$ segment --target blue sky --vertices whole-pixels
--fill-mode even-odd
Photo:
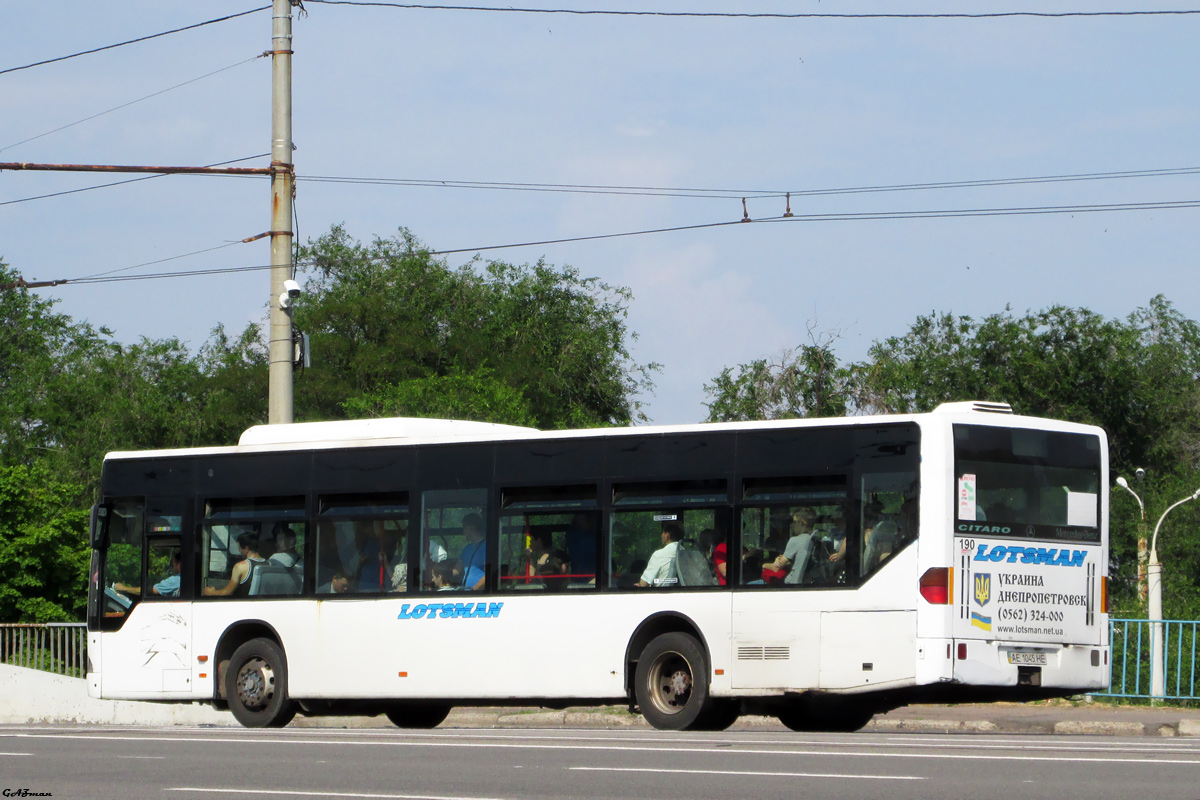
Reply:
[[[363,240],[405,227],[434,249],[444,250],[730,221],[742,218],[740,194],[1197,167],[1200,136],[1200,16],[1076,18],[771,20],[582,16],[361,8],[308,3],[308,16],[295,19],[294,128],[300,238],[313,238],[338,223]],[[764,223],[481,252],[481,256],[526,264],[540,258],[633,290],[634,357],[664,364],[646,409],[655,423],[693,422],[705,417],[703,386],[724,368],[828,335],[843,360],[863,359],[872,341],[905,332],[918,315],[940,310],[975,315],[1064,304],[1122,317],[1161,292],[1191,318],[1200,318],[1196,208],[1167,210],[909,220]],[[21,145],[17,142],[250,58],[270,47],[270,16],[266,12],[51,65],[0,75],[0,162],[202,165],[269,152],[270,64],[263,58]],[[269,188],[263,179],[176,176],[0,207],[0,256],[30,279],[79,278],[222,245],[269,229]],[[267,272],[56,287],[38,294],[60,299],[59,311],[110,327],[122,341],[177,336],[197,348],[218,322],[235,332],[266,314]],[[8,1],[0,30],[0,70],[255,8],[264,2],[21,3]],[[1200,200],[1200,175],[791,198],[795,215]],[[495,182],[734,189],[725,199],[523,192],[305,182],[305,175]],[[676,0],[658,3],[561,1],[528,7],[850,13],[879,11],[879,3]],[[892,3],[888,12],[1200,9],[1177,1]],[[0,203],[120,179],[73,174],[1,172]],[[117,274],[267,264],[269,246],[262,240]],[[751,218],[779,217],[783,198],[748,200]]]

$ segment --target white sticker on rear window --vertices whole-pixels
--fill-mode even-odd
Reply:
[[[1097,495],[1093,493],[1079,492],[1073,492],[1067,491],[1067,525],[1071,526],[1092,527],[1097,527]]]
[[[964,474],[958,480],[958,519],[973,521],[977,519],[976,474]]]

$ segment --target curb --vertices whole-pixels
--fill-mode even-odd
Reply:
[[[1025,719],[1001,716],[994,720],[986,719],[963,720],[928,718],[918,719],[893,718],[878,715],[861,730],[874,733],[1016,734],[1030,735],[1200,737],[1200,719],[1185,718],[1175,722]],[[541,711],[535,710],[516,712],[501,709],[496,711],[479,708],[452,711],[443,726],[450,727],[540,728],[651,728],[642,716],[619,709]],[[730,730],[786,730],[775,717],[748,715],[739,718]]]

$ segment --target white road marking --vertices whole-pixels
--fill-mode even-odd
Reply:
[[[313,797],[313,790],[259,789],[207,787],[165,787],[164,791],[199,793],[233,794],[240,795],[276,795]],[[371,793],[339,792],[321,791],[321,797],[346,798],[372,798],[384,800],[503,800],[499,798],[484,798],[464,796],[452,796],[425,794],[416,795]]]
[[[869,733],[856,735],[853,741],[806,738],[789,738],[783,743],[787,746],[853,746],[857,748],[925,748],[931,745],[947,749],[1005,749],[1029,751],[1112,752],[1113,747],[1082,742],[1067,737],[1032,734],[1026,737],[1002,738],[986,736],[987,744],[977,743],[983,737],[979,734],[939,734],[933,737],[910,734],[883,737]],[[528,730],[505,732],[475,732],[467,730],[453,729],[426,732],[402,730],[329,730],[320,730],[319,735],[362,738],[452,740],[457,739],[543,741],[650,743],[656,747],[665,740],[648,735],[617,736],[607,735],[587,735],[584,730],[568,729],[555,733],[534,733]],[[1191,743],[1177,739],[1162,741],[1155,738],[1147,742],[1126,741],[1121,744],[1120,749],[1131,752],[1163,752],[1200,753],[1200,742]],[[671,743],[704,744],[711,746],[779,746],[781,741],[747,737],[716,738],[670,734]],[[195,732],[213,732],[212,727]]]
[[[0,752],[0,756],[29,756],[33,755],[32,753],[20,752]]]
[[[693,774],[704,775],[737,776],[824,778],[882,780],[926,780],[927,778],[918,776],[872,775],[841,773],[821,773],[711,770],[696,770],[648,768],[597,767],[578,766],[568,768],[575,771],[631,772]]]
[[[702,747],[664,747],[661,742],[656,743],[652,751],[644,747],[572,744],[529,744],[521,742],[355,741],[324,739],[223,737],[219,738],[85,734],[10,734],[9,738],[78,739],[95,739],[111,741],[153,741],[194,745],[200,743],[208,744],[321,745],[428,748],[441,747],[472,749],[510,749],[652,753],[711,754],[750,756],[794,756],[1002,761],[1100,763],[1127,763],[1145,766],[1175,764],[1200,765],[1200,753],[1192,759],[1127,758],[1103,757],[1089,758],[1019,754],[907,753],[863,752],[859,750],[741,749]]]

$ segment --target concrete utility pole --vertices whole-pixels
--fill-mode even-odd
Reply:
[[[294,353],[289,291],[285,283],[292,280],[293,234],[292,204],[294,184],[292,129],[291,61],[292,51],[292,0],[273,0],[272,87],[272,192],[269,321],[269,389],[268,422],[272,424],[293,422],[293,369]]]
[[[1149,597],[1148,617],[1150,624],[1151,698],[1162,698],[1165,694],[1165,657],[1164,648],[1165,644],[1163,622],[1161,573],[1162,565],[1158,558],[1157,547],[1157,537],[1161,526],[1167,515],[1175,508],[1190,501],[1200,499],[1200,489],[1194,493],[1178,501],[1166,509],[1157,522],[1151,539],[1148,569]]]

